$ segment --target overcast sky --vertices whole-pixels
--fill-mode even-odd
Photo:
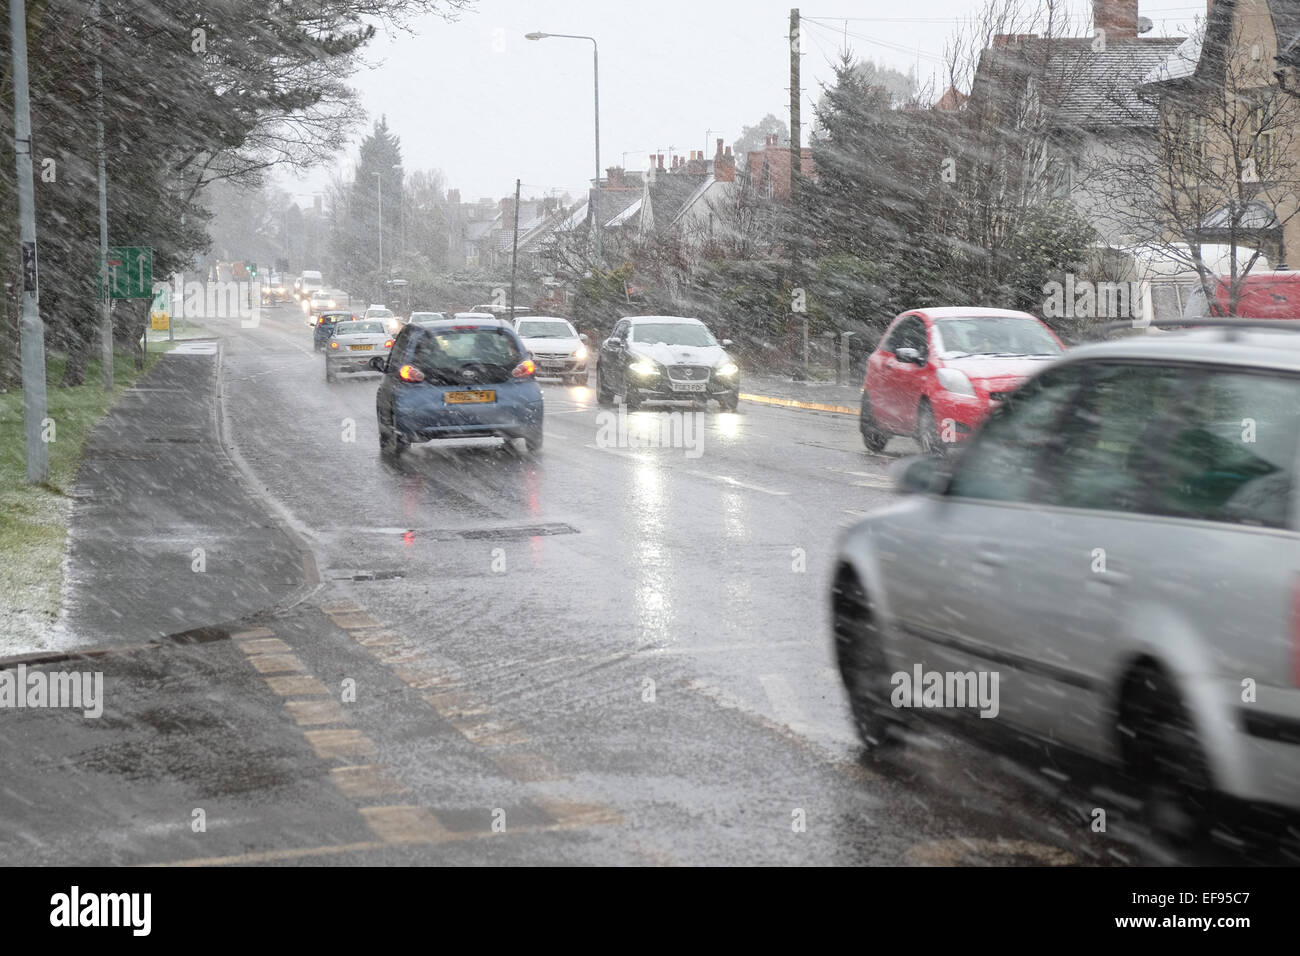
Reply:
[[[557,190],[580,194],[595,171],[591,43],[568,39],[525,40],[530,31],[593,35],[600,45],[601,166],[644,167],[648,153],[707,149],[711,157],[718,136],[728,143],[769,112],[788,117],[789,58],[787,39],[790,0],[482,0],[453,24],[432,17],[414,23],[412,33],[379,35],[369,51],[372,67],[353,79],[372,121],[383,114],[401,141],[405,170],[442,169],[449,188],[459,188],[463,201],[508,195],[519,177],[526,197]],[[802,69],[804,143],[812,118],[812,104],[833,74],[829,65],[846,39],[855,54],[928,80],[939,69],[947,39],[982,7],[980,0],[811,0],[799,9],[805,18]],[[1153,34],[1184,35],[1205,7],[1203,0],[1141,0],[1140,13],[1155,23]],[[281,181],[304,207],[332,172],[321,169],[300,180]],[[1091,0],[1070,0],[1085,34]],[[337,170],[350,177],[356,157],[355,139]]]

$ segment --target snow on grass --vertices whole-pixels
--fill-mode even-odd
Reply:
[[[23,393],[19,388],[0,394],[0,656],[52,647],[51,630],[59,617],[72,489],[88,437],[95,426],[122,393],[142,376],[129,357],[119,355],[114,368],[115,389],[111,395],[103,391],[100,363],[91,362],[83,387],[59,388],[65,363],[63,355],[50,354],[47,359],[47,414],[56,424],[55,440],[49,444],[50,476],[48,483],[37,486],[26,483]],[[147,366],[156,360],[157,346],[168,343],[151,343]]]

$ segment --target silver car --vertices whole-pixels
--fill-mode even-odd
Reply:
[[[859,733],[869,748],[889,742],[898,726],[923,715],[955,718],[957,730],[995,727],[1078,751],[1117,766],[1135,783],[1149,822],[1162,836],[1193,840],[1207,831],[1213,808],[1236,800],[1300,809],[1300,497],[1296,493],[1300,431],[1300,334],[1226,326],[1079,347],[1034,377],[995,411],[954,462],[918,457],[898,464],[903,499],[852,528],[841,541],[832,591],[835,647]]]
[[[394,339],[380,319],[339,322],[334,326],[333,333],[329,338],[325,358],[327,382],[334,382],[339,374],[349,374],[382,371],[393,346]]]
[[[536,361],[538,378],[557,377],[567,384],[586,385],[588,378],[587,368],[588,352],[584,335],[580,334],[568,320],[558,317],[530,315],[517,319],[514,324],[516,331]]]

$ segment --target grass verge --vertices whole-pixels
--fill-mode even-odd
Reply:
[[[59,616],[72,488],[90,432],[123,392],[140,379],[169,343],[150,343],[144,371],[137,370],[131,357],[119,355],[114,363],[114,390],[110,395],[103,388],[101,362],[91,361],[83,387],[59,388],[66,356],[56,353],[47,354],[47,415],[54,423],[54,440],[49,444],[50,476],[48,483],[38,486],[26,483],[23,393],[19,389],[0,394],[0,656],[48,647],[48,631]]]

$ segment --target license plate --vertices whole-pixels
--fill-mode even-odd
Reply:
[[[477,391],[447,392],[444,397],[446,404],[462,404],[491,403],[495,401],[495,390],[480,390]]]
[[[550,370],[558,370],[563,369],[565,365],[565,361],[546,361],[544,360],[540,362],[541,369]]]
[[[702,392],[706,390],[707,383],[702,382],[694,383],[679,383],[673,382],[672,387],[673,391],[688,392]]]
[[[348,348],[353,351],[370,351],[373,349],[373,345],[366,344],[368,345],[349,345]]]

